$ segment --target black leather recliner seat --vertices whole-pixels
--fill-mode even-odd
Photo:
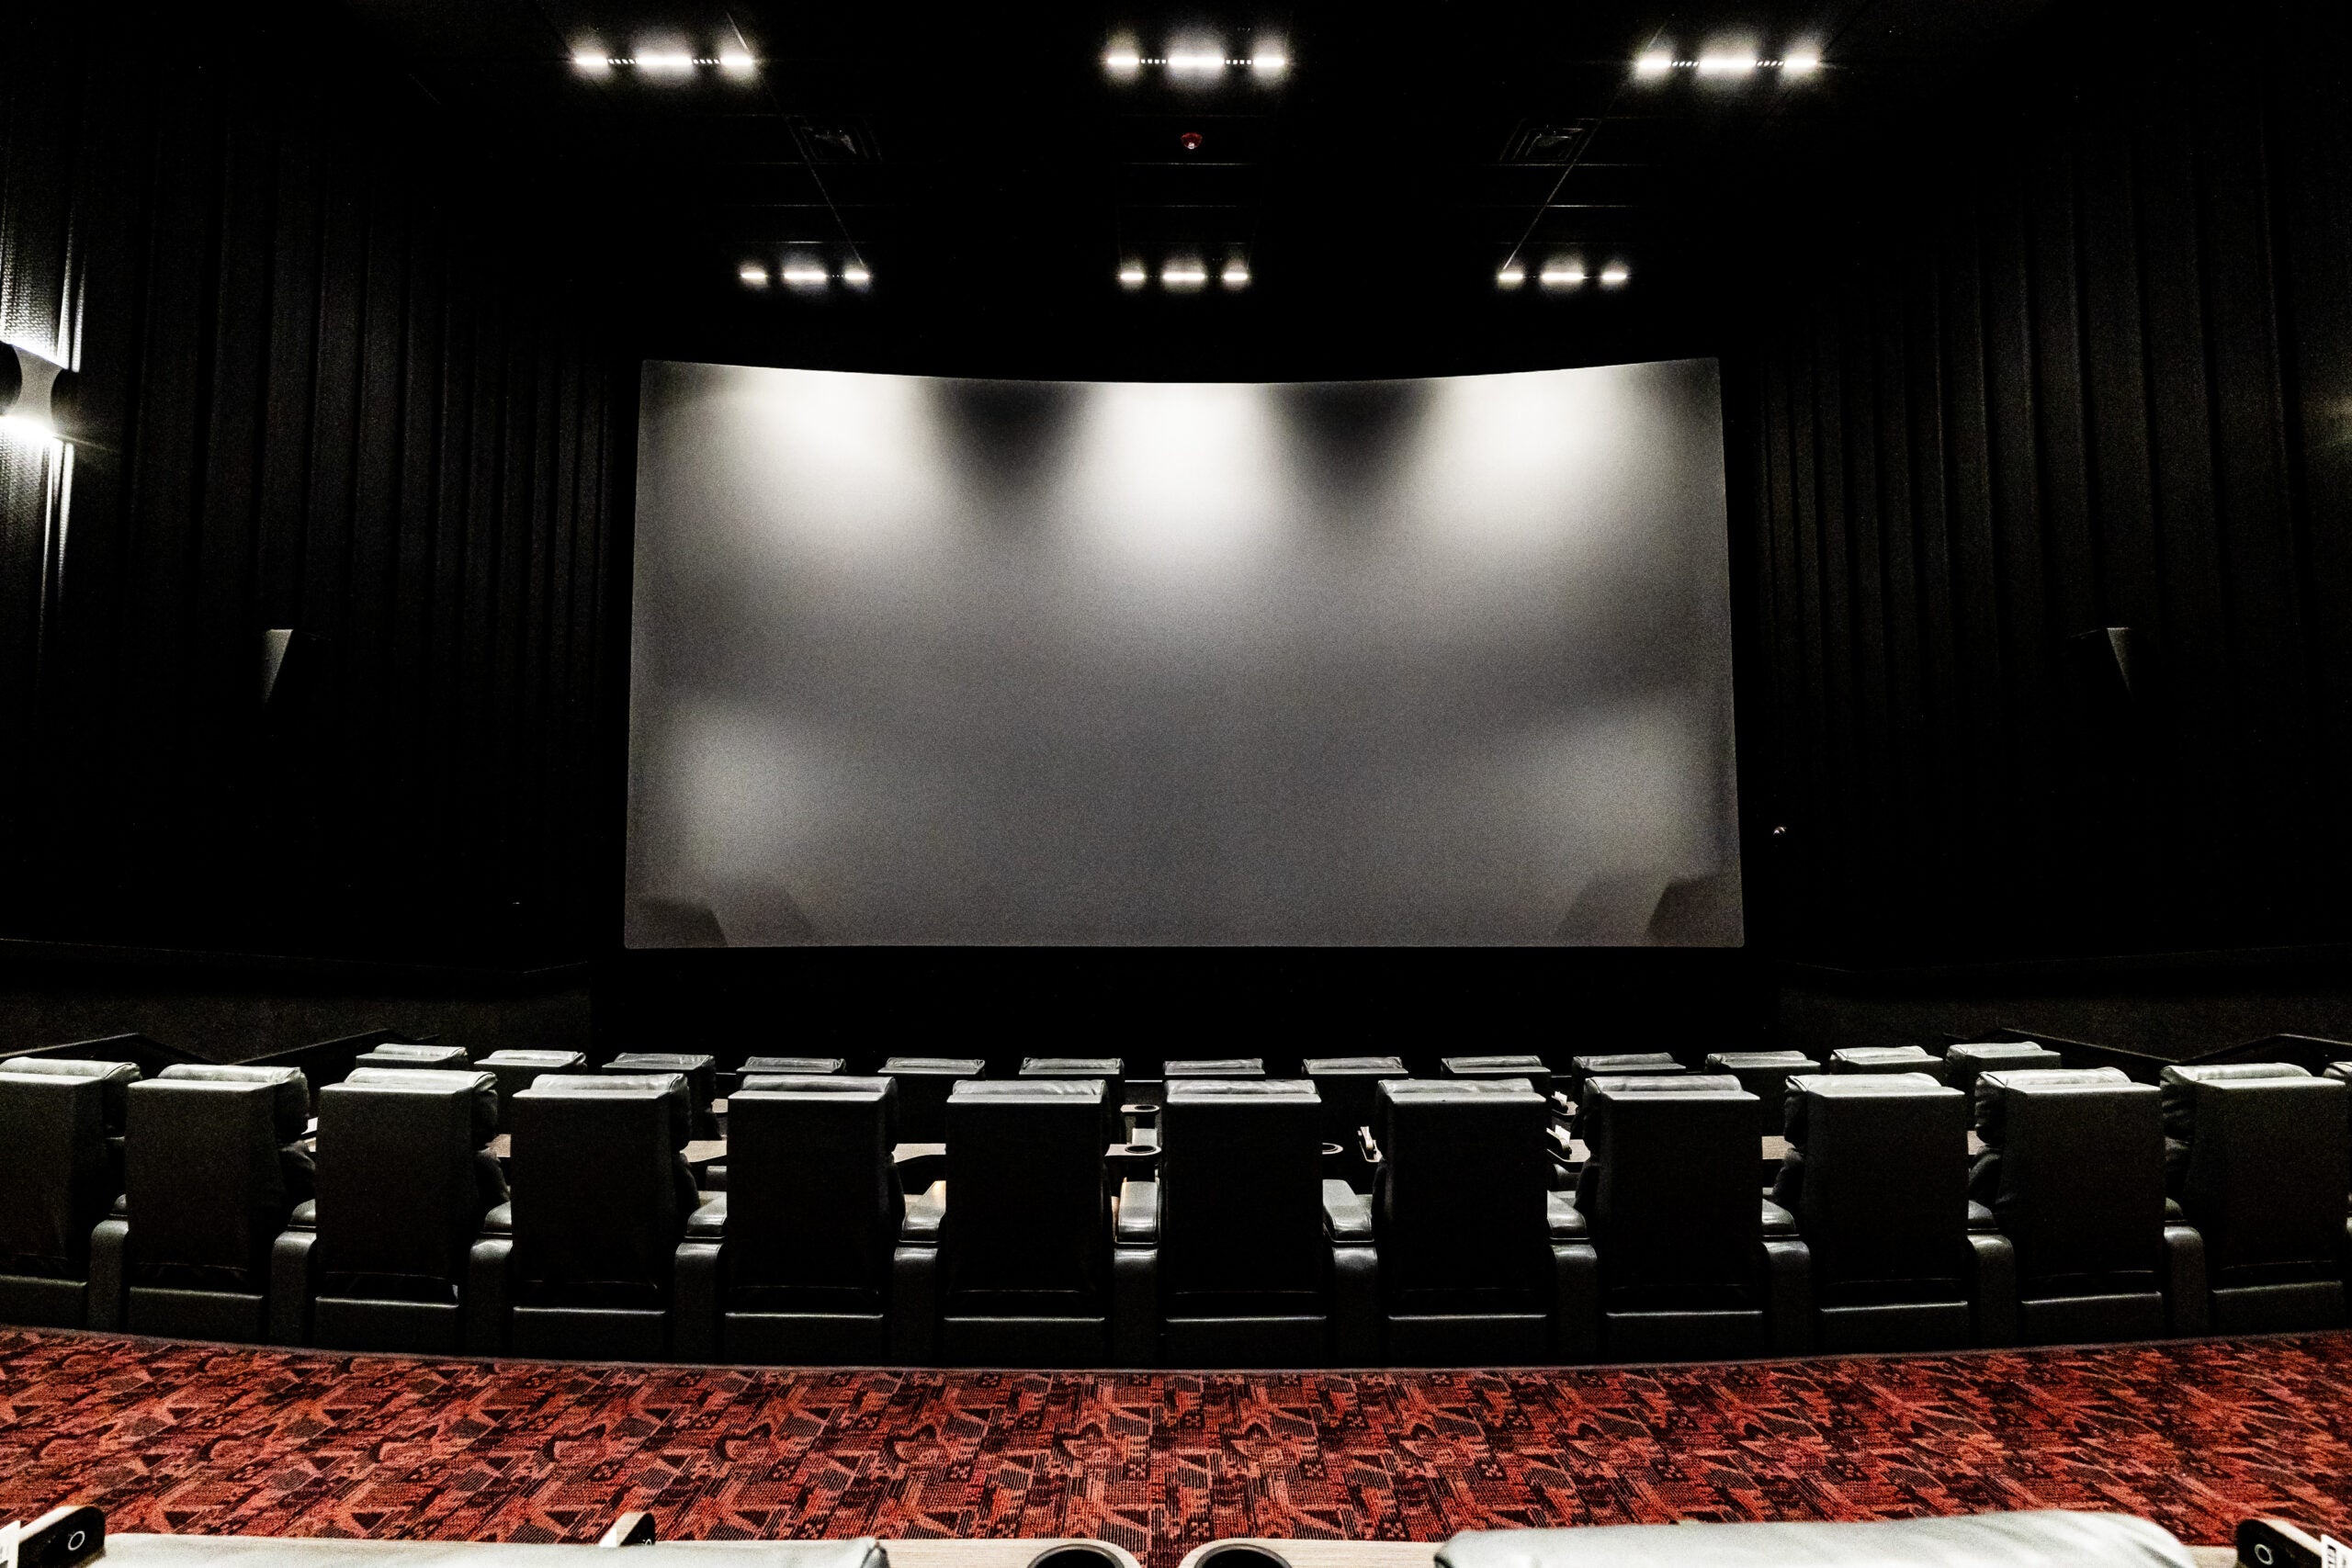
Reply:
[[[1566,1195],[1551,1192],[1545,1139],[1550,1106],[1525,1079],[1382,1080],[1376,1138],[1381,1160],[1372,1203],[1386,1361],[1394,1365],[1508,1365],[1589,1359],[1594,1350],[1596,1268],[1582,1219]]]
[[[586,1074],[589,1070],[585,1055],[576,1051],[509,1048],[488,1054],[474,1066],[491,1074],[494,1080],[499,1101],[499,1131],[509,1131],[506,1116],[507,1102],[532,1084],[539,1077],[551,1074]]]
[[[1572,1059],[1571,1071],[1557,1087],[1570,1102],[1581,1101],[1586,1078],[1592,1076],[1677,1076],[1686,1074],[1689,1070],[1668,1053],[1656,1052],[1648,1053],[1623,1053],[1579,1055]]]
[[[127,1094],[125,1200],[93,1235],[90,1326],[145,1334],[265,1343],[269,1324],[269,1267],[272,1247],[299,1205],[312,1198],[311,1156],[301,1143],[310,1113],[306,1076],[291,1067],[174,1065],[153,1079],[131,1084]]]
[[[1972,1117],[1975,1081],[1984,1070],[2055,1069],[2064,1065],[2060,1054],[2036,1043],[2024,1042],[1957,1043],[1947,1049],[1943,1056],[1950,1086],[1971,1097]]]
[[[916,1056],[891,1056],[883,1063],[881,1075],[897,1081],[899,1137],[904,1143],[940,1144],[946,1140],[945,1107],[958,1083],[982,1078],[986,1065],[981,1059]]]
[[[422,1043],[379,1043],[355,1059],[354,1067],[442,1069],[462,1068],[469,1066],[468,1053],[460,1046]]]
[[[1323,1140],[1342,1149],[1337,1166],[1352,1190],[1365,1195],[1371,1193],[1376,1168],[1367,1150],[1377,1112],[1377,1088],[1382,1080],[1406,1078],[1410,1076],[1399,1056],[1312,1057],[1304,1061],[1303,1071],[1313,1083],[1324,1107]]]
[[[1037,1078],[987,1081],[975,1078],[957,1082],[945,1107],[946,1176],[944,1213],[911,1217],[899,1254],[895,1310],[906,1316],[900,1343],[910,1361],[959,1365],[1061,1367],[1102,1365],[1112,1353],[1112,1211],[1101,1117],[1108,1089],[1101,1080]]]
[[[1838,1050],[1829,1055],[1827,1073],[1839,1076],[1881,1073],[1924,1073],[1941,1084],[1948,1080],[1948,1069],[1944,1059],[1916,1044],[1897,1047],[1860,1047]]]
[[[1600,1346],[1611,1359],[1797,1353],[1807,1348],[1811,1328],[1808,1253],[1791,1215],[1759,1193],[1757,1099],[1728,1076],[1698,1075],[1679,1081],[1611,1076],[1592,1077],[1579,1108],[1590,1150],[1577,1188],[1576,1205],[1585,1217],[1600,1265]]]
[[[2286,1063],[2167,1066],[2162,1076],[2168,1190],[2203,1241],[2211,1330],[2224,1334],[2341,1327],[2346,1321],[2346,1172],[2352,1164],[2352,1128],[2346,1085]]]
[[[883,1077],[749,1074],[729,1101],[729,1168],[726,1195],[707,1201],[696,1216],[680,1261],[676,1347],[681,1359],[802,1364],[878,1364],[893,1359],[890,1329],[894,1258],[908,1207],[891,1156],[897,1138],[897,1086]]]
[[[1704,1065],[1707,1075],[1727,1075],[1737,1080],[1742,1088],[1758,1097],[1759,1103],[1759,1133],[1763,1135],[1780,1135],[1783,1130],[1787,1082],[1792,1076],[1821,1072],[1821,1063],[1796,1050],[1720,1052],[1707,1055]]]
[[[1976,1080],[1976,1123],[1984,1149],[1972,1168],[1970,1196],[1989,1207],[2017,1252],[2019,1342],[2030,1345],[2123,1339],[2203,1332],[2207,1305],[2201,1239],[2194,1229],[2167,1216],[2161,1095],[2156,1086],[2133,1083],[2116,1068],[1985,1071]]]
[[[2015,1340],[2015,1249],[1994,1229],[1991,1211],[1968,1200],[1968,1100],[1924,1074],[1799,1075],[1787,1086],[1784,1129],[1790,1146],[1771,1196],[1795,1217],[1812,1262],[1815,1314],[1812,1348],[1823,1351],[1871,1351],[2008,1345]]]
[[[1311,1081],[1266,1080],[1181,1080],[1170,1086],[1163,1111],[1160,1175],[1123,1183],[1118,1210],[1116,1269],[1123,1341],[1114,1348],[1120,1365],[1188,1367],[1295,1367],[1329,1365],[1335,1357],[1368,1365],[1378,1358],[1376,1265],[1366,1208],[1345,1182],[1321,1179],[1323,1107]]]
[[[0,1324],[81,1328],[88,1325],[92,1235],[122,1192],[121,1134],[129,1085],[141,1076],[133,1064],[53,1058],[0,1061]]]
[[[319,1092],[316,1200],[297,1209],[294,1222],[275,1245],[272,1284],[273,1340],[342,1349],[447,1353],[463,1348],[467,1266],[488,1213],[508,1199],[503,1174],[485,1146],[496,1133],[499,1101],[493,1075],[477,1070],[363,1067]]]
[[[600,1070],[606,1075],[682,1076],[686,1081],[691,1106],[690,1136],[695,1139],[717,1139],[720,1134],[713,1105],[718,1094],[716,1058],[707,1054],[623,1052],[605,1063]]]
[[[670,1349],[672,1303],[681,1247],[700,1199],[682,1151],[691,1134],[690,1089],[683,1075],[628,1074],[611,1076],[547,1076],[510,1101],[512,1201],[489,1216],[469,1264],[468,1349],[536,1356],[659,1359]]]

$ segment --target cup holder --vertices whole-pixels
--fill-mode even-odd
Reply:
[[[1050,1546],[1031,1562],[1028,1568],[1127,1568],[1132,1560],[1124,1558],[1113,1549],[1097,1542],[1080,1540],[1068,1540]]]
[[[1211,1543],[1201,1550],[1192,1561],[1190,1568],[1291,1568],[1287,1560],[1268,1546],[1249,1540],[1229,1540]]]

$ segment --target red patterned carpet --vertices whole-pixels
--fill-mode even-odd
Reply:
[[[622,1509],[651,1508],[666,1539],[775,1536],[1100,1535],[1165,1568],[1195,1544],[1226,1534],[1440,1540],[1462,1529],[1705,1518],[1862,1518],[2049,1506],[2130,1511],[2154,1518],[2191,1543],[2224,1543],[2239,1517],[2273,1510],[2340,1533],[2352,1522],[2352,1335],[1817,1361],[1525,1371],[1247,1375],[814,1371],[383,1359],[0,1329],[0,1515],[25,1515],[65,1498],[102,1506],[118,1530],[591,1540]]]

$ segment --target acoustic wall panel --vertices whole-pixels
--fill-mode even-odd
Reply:
[[[1023,383],[651,363],[641,386],[632,676],[628,936],[633,946],[840,942],[1739,942],[1740,934],[1721,403],[1712,360],[1417,381],[1316,384]]]

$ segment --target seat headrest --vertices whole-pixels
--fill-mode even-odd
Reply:
[[[1548,1103],[1534,1091],[1530,1079],[1518,1077],[1464,1077],[1427,1079],[1383,1079],[1377,1088],[1383,1100],[1392,1105],[1413,1106],[1437,1104],[1487,1104],[1521,1098],[1539,1107]]]
[[[1710,1068],[1736,1069],[1817,1068],[1821,1063],[1800,1051],[1799,1050],[1736,1051],[1709,1054],[1703,1064]]]
[[[891,1056],[885,1061],[881,1070],[884,1076],[907,1075],[978,1077],[985,1069],[985,1061],[976,1058],[957,1058],[929,1056]]]
[[[1784,1134],[1790,1144],[1803,1145],[1809,1134],[1810,1108],[1816,1100],[1849,1100],[1898,1099],[1962,1098],[1961,1091],[1938,1082],[1933,1076],[1924,1073],[1879,1073],[1841,1075],[1817,1074],[1800,1075],[1790,1077],[1784,1105]]]
[[[1124,1059],[1111,1057],[1023,1057],[1019,1071],[1023,1076],[1034,1076],[1122,1078],[1125,1076]]]
[[[849,1076],[835,1074],[746,1073],[738,1093],[806,1099],[824,1097],[850,1100],[884,1100],[895,1097],[896,1086],[890,1078],[876,1076]]]
[[[637,1099],[663,1100],[670,1106],[670,1134],[673,1146],[683,1148],[691,1136],[691,1092],[687,1077],[677,1073],[643,1072],[608,1076],[548,1074],[535,1079],[529,1088],[519,1092],[514,1099]]]
[[[1023,1104],[1057,1104],[1077,1101],[1101,1102],[1107,1095],[1107,1085],[1100,1078],[1020,1078],[991,1080],[967,1077],[955,1085],[949,1096],[949,1104],[969,1104],[977,1102]]]
[[[2163,1094],[2165,1132],[2168,1139],[2193,1142],[2199,1087],[2205,1086],[2312,1077],[2311,1074],[2300,1066],[2281,1063],[2237,1063],[2226,1064],[2167,1066],[2161,1073],[2159,1082]]]
[[[1442,1067],[1449,1074],[1460,1076],[1490,1076],[1548,1075],[1550,1069],[1541,1056],[1530,1054],[1479,1055],[1442,1057]]]
[[[123,1133],[127,1086],[141,1079],[141,1074],[136,1064],[69,1058],[46,1058],[23,1056],[0,1059],[0,1074],[94,1079],[102,1083],[102,1116],[107,1132],[112,1135]]]
[[[243,1065],[176,1064],[164,1067],[154,1081],[198,1082],[272,1086],[276,1091],[273,1097],[273,1116],[277,1137],[282,1145],[301,1138],[310,1116],[310,1093],[307,1077],[300,1068]]]
[[[1169,1060],[1163,1063],[1163,1078],[1261,1077],[1264,1071],[1262,1058],[1219,1058],[1215,1059]]]
[[[586,1065],[586,1057],[582,1052],[563,1050],[512,1048],[500,1050],[487,1055],[476,1065],[481,1066],[503,1066],[560,1068]]]
[[[2119,1067],[2096,1068],[2030,1068],[1984,1071],[1975,1079],[1974,1119],[1979,1139],[1989,1147],[1997,1147],[2006,1138],[2006,1125],[2003,1109],[2007,1094],[2099,1089],[2131,1086],[2132,1081]]]
[[[1733,1074],[1602,1074],[1588,1077],[1585,1083],[1586,1093],[1639,1094],[1694,1094],[1741,1090],[1745,1088]]]
[[[1175,1107],[1241,1101],[1261,1103],[1320,1103],[1320,1098],[1312,1080],[1260,1078],[1256,1079],[1188,1079],[1170,1084],[1163,1098],[1167,1106]]]
[[[1881,1068],[1916,1064],[1937,1064],[1942,1060],[1917,1044],[1891,1047],[1860,1047],[1841,1049],[1832,1053],[1829,1061],[1831,1073],[1836,1073],[1841,1068],[1865,1067]]]
[[[1303,1069],[1309,1077],[1351,1076],[1406,1076],[1406,1069],[1400,1058],[1396,1056],[1341,1056],[1306,1059],[1303,1064]]]
[[[379,1043],[359,1056],[358,1060],[381,1065],[414,1064],[418,1066],[437,1067],[465,1065],[469,1060],[467,1052],[460,1046],[422,1043]]]
[[[322,1090],[322,1097],[345,1089],[365,1093],[396,1093],[469,1096],[473,1144],[476,1148],[487,1143],[497,1134],[498,1099],[495,1077],[487,1072],[475,1070],[359,1066],[339,1084]]]
[[[746,1059],[741,1071],[748,1075],[753,1073],[814,1076],[838,1075],[844,1072],[847,1065],[846,1058],[814,1056],[753,1056]]]
[[[1661,1052],[1645,1053],[1623,1053],[1576,1056],[1572,1059],[1577,1074],[1588,1077],[1602,1073],[1678,1067],[1679,1064],[1671,1054]]]
[[[716,1059],[712,1055],[650,1052],[625,1052],[616,1055],[606,1066],[613,1068],[647,1069],[656,1072],[689,1073],[713,1068]]]

